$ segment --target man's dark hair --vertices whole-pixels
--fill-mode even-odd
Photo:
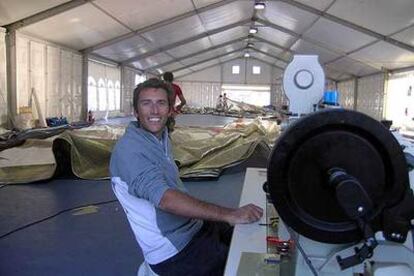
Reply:
[[[134,89],[133,96],[133,105],[134,111],[138,112],[138,104],[139,94],[144,90],[150,88],[162,89],[166,92],[168,100],[169,106],[171,108],[172,108],[173,102],[172,103],[173,98],[172,97],[173,93],[171,85],[167,83],[166,82],[156,78],[151,78],[147,80],[137,85],[138,86]]]
[[[173,73],[171,72],[165,72],[163,75],[163,79],[168,82],[172,82],[174,78]]]

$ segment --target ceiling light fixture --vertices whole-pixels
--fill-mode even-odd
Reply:
[[[252,27],[249,29],[249,33],[252,34],[256,34],[258,31],[258,29],[254,27]]]
[[[250,56],[251,55],[247,52],[243,54],[245,55],[244,56],[245,58],[249,58]]]
[[[265,7],[265,3],[263,2],[255,2],[254,7],[256,10],[263,10]]]
[[[254,43],[250,42],[247,43],[247,48],[252,48],[254,45]]]

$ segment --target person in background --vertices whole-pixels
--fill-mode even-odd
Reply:
[[[159,79],[150,79],[138,85],[134,91],[133,98],[134,113],[137,121],[130,122],[124,134],[117,142],[112,152],[110,163],[111,187],[123,208],[136,239],[143,252],[145,260],[157,275],[223,275],[232,233],[232,225],[242,223],[251,223],[261,219],[264,210],[254,204],[250,204],[237,208],[228,208],[206,202],[189,195],[180,178],[178,169],[172,156],[171,145],[166,124],[173,111],[172,91],[171,86]]]
[[[93,114],[91,110],[88,111],[87,122],[92,125],[95,121],[94,115]]]
[[[218,112],[222,112],[223,110],[223,96],[220,94],[218,98],[217,97],[216,109]]]
[[[223,109],[226,115],[227,111],[228,113],[229,108],[227,100],[228,100],[226,93],[224,93],[223,96]]]
[[[186,104],[186,100],[183,94],[181,89],[177,84],[173,83],[174,77],[172,72],[165,72],[163,75],[163,79],[171,85],[173,89],[173,93],[172,97],[173,99],[172,101],[174,112],[177,113],[181,112],[182,107]],[[176,106],[175,104],[176,104],[177,97],[179,98],[180,102],[181,103]]]
[[[167,124],[167,127],[171,133],[174,129],[176,122],[175,118],[177,114],[181,112],[182,107],[186,104],[186,99],[185,99],[181,89],[177,84],[173,83],[174,77],[172,72],[165,72],[163,75],[163,79],[172,86],[172,90],[173,92],[171,96],[172,107],[173,111],[172,116],[169,117]],[[177,96],[180,100],[180,104],[176,105]]]

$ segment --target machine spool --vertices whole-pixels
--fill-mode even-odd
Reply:
[[[339,176],[343,171],[348,176],[343,183],[355,180],[358,196],[363,202],[359,209],[364,211],[361,216],[370,226],[374,233],[381,230],[392,239],[391,234],[394,222],[387,226],[384,214],[400,204],[404,201],[405,214],[414,218],[414,201],[409,184],[407,164],[401,147],[390,131],[377,121],[359,112],[335,109],[317,112],[300,119],[289,127],[279,138],[275,145],[268,164],[268,174],[267,181],[273,203],[283,221],[298,233],[316,241],[336,244],[358,242],[366,238],[366,234],[343,206],[349,198],[345,200],[341,191],[332,186],[332,170]]]
[[[318,56],[314,55],[294,55],[292,60],[285,69],[283,79],[283,88],[286,95],[289,100],[289,110],[291,113],[300,115],[310,113],[314,111],[314,105],[318,103],[323,96],[323,94],[325,83],[325,77],[323,69],[318,61]]]

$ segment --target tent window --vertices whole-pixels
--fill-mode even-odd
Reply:
[[[240,66],[238,65],[233,65],[232,68],[232,74],[240,74]]]
[[[253,66],[252,69],[252,74],[258,75],[261,74],[261,67],[259,66]]]
[[[121,98],[120,87],[120,83],[121,82],[117,81],[115,83],[115,108],[116,110],[120,110],[121,109],[120,102]]]
[[[110,79],[108,82],[108,110],[112,111],[115,110],[115,100],[116,102],[115,94],[114,85],[112,81]]]
[[[139,84],[140,83],[144,82],[146,79],[145,75],[141,75],[135,74],[135,86]]]
[[[89,76],[88,79],[88,110],[95,111],[97,110],[97,88],[95,79],[93,77]]]
[[[270,86],[264,85],[244,85],[222,84],[222,93],[226,93],[227,97],[232,100],[244,103],[246,103],[258,106],[265,106],[270,104]]]
[[[103,79],[99,79],[98,84],[98,100],[99,106],[98,104],[99,110],[100,111],[105,111],[107,107],[107,97],[105,83]]]

